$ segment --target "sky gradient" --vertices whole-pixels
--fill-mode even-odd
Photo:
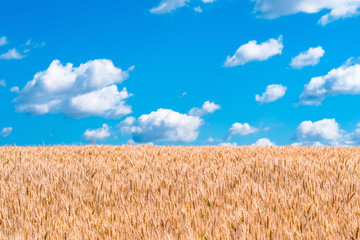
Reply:
[[[213,145],[357,145],[360,141],[360,115],[356,109],[360,101],[359,26],[360,0],[285,1],[275,0],[210,0],[92,1],[35,1],[31,2],[14,0],[1,3],[0,48],[0,145],[81,144],[97,143],[106,144]]]

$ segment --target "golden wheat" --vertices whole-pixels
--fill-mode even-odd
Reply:
[[[0,147],[0,239],[7,239],[355,239],[359,238],[360,214],[359,182],[360,178],[360,148],[274,147],[165,147],[143,146],[96,146],[66,147]]]

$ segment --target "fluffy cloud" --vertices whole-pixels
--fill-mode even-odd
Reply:
[[[313,66],[317,65],[320,61],[320,58],[324,56],[325,52],[321,46],[319,46],[315,48],[311,48],[308,50],[299,54],[299,55],[293,58],[290,64],[290,66],[291,66],[296,69],[300,69],[306,66],[310,66],[309,65]]]
[[[271,142],[268,138],[262,138],[258,140],[257,139],[256,143],[252,144],[252,146],[275,146],[275,143]]]
[[[0,86],[2,87],[6,87],[6,83],[5,80],[0,80]]]
[[[187,2],[190,2],[190,0],[162,0],[157,7],[150,9],[150,12],[154,14],[162,14],[169,13],[177,9],[178,8],[185,6]]]
[[[188,115],[192,116],[196,116],[200,117],[207,114],[212,113],[213,113],[221,108],[220,105],[213,103],[215,102],[205,101],[201,108],[193,108],[189,111]]]
[[[323,100],[328,96],[334,96],[342,94],[360,94],[360,64],[352,64],[349,60],[346,64],[336,69],[331,70],[327,75],[313,78],[311,80],[305,87],[300,97],[300,103],[304,105],[320,105]]]
[[[343,18],[353,17],[359,15],[360,0],[251,0],[256,2],[255,11],[260,12],[260,16],[266,18],[273,19],[282,16],[299,13],[300,12],[312,14],[317,13],[325,9],[329,10],[331,11],[320,18],[319,23],[325,25],[332,21],[337,20]]]
[[[14,48],[9,50],[7,50],[9,51],[0,55],[0,59],[8,60],[13,59],[21,59],[25,57],[25,55],[23,55]]]
[[[360,125],[358,124],[356,129],[348,134],[343,130],[339,126],[335,119],[324,119],[316,122],[306,121],[302,122],[298,127],[296,133],[296,140],[301,141],[294,144],[299,146],[304,145],[318,146],[331,145],[335,146],[344,145],[356,145],[360,144]]]
[[[283,45],[282,40],[282,35],[277,39],[272,38],[265,42],[259,44],[254,40],[247,43],[239,47],[236,52],[232,57],[228,56],[224,64],[225,67],[233,67],[245,64],[252,61],[264,61],[268,59],[273,56],[282,54]]]
[[[3,37],[0,37],[0,46],[2,46],[8,44],[7,38],[5,36],[1,36]]]
[[[241,124],[243,123],[234,123],[230,129],[229,130],[229,134],[227,139],[228,141],[230,140],[232,136],[239,135],[243,136],[255,133],[259,130],[256,128],[251,126],[247,123]]]
[[[99,116],[109,118],[118,118],[131,113],[131,107],[125,104],[125,100],[131,96],[125,88],[119,92],[117,85],[121,83],[129,76],[128,71],[123,71],[113,65],[112,61],[104,59],[100,59],[86,62],[75,68],[71,62],[63,66],[57,59],[52,62],[47,70],[36,73],[33,80],[29,81],[24,88],[20,91],[19,95],[14,101],[17,103],[16,108],[18,112],[25,112],[35,115],[41,115],[49,113],[64,113],[67,117],[79,118],[91,116]]]
[[[99,140],[97,141],[106,140],[109,136],[110,138],[110,129],[108,125],[107,124],[103,124],[103,125],[101,128],[95,129],[94,130],[88,129],[83,133],[83,137],[88,141],[92,141]]]
[[[306,145],[313,145],[317,143],[323,142],[327,144],[334,145],[338,145],[342,142],[343,138],[343,132],[340,128],[338,123],[333,119],[324,119],[316,122],[308,121],[302,122],[298,127],[296,133],[296,139]]]
[[[0,133],[0,136],[4,137],[8,137],[10,135],[13,130],[13,128],[11,127],[6,127],[5,129],[4,127]]]
[[[199,115],[194,116],[187,114],[183,114],[167,109],[159,109],[148,114],[144,114],[137,119],[133,117],[129,117],[120,123],[121,131],[124,134],[132,134],[133,140],[137,143],[143,143],[167,141],[168,142],[191,142],[196,140],[199,134],[199,129],[203,122]]]
[[[271,85],[267,85],[266,90],[261,96],[256,94],[255,99],[257,102],[266,103],[273,102],[283,97],[285,94],[287,90],[287,87],[284,86],[279,84],[275,84]]]

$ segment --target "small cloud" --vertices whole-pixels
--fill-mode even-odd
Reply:
[[[88,141],[99,141],[106,140],[109,136],[110,138],[110,129],[107,124],[103,124],[103,125],[101,128],[95,129],[94,130],[88,129],[84,132],[83,137]]]
[[[0,80],[0,87],[6,87],[6,83],[5,80],[1,79],[3,80]]]
[[[194,11],[200,13],[204,12],[203,11],[201,7],[199,5],[198,7],[194,7]]]
[[[12,133],[13,129],[12,127],[6,127],[5,129],[4,127],[0,133],[0,136],[5,137],[7,137]]]
[[[276,146],[276,144],[272,142],[267,138],[262,138],[258,140],[257,139],[256,143],[252,144],[252,146]]]
[[[163,14],[170,13],[179,8],[185,6],[187,2],[190,2],[190,0],[162,0],[157,7],[152,8],[150,11],[153,14]]]
[[[184,92],[180,95],[182,96],[178,96],[181,98],[187,95],[187,92]]]
[[[238,135],[244,136],[252,134],[258,132],[258,129],[249,125],[248,123],[243,123],[245,124],[239,123],[234,123],[230,129],[229,128],[229,133],[227,139],[227,141],[231,141],[230,140],[233,136]]]
[[[13,59],[21,59],[25,57],[25,55],[21,55],[20,51],[19,53],[14,47],[13,49],[11,49],[7,52],[0,55],[0,59],[8,60]]]
[[[256,94],[255,99],[257,102],[264,103],[268,103],[273,102],[283,97],[285,94],[287,90],[287,87],[284,86],[279,84],[275,84],[271,85],[268,85],[265,92],[261,95],[263,96],[257,95]]]
[[[205,101],[201,108],[192,108],[189,112],[188,114],[191,116],[198,116],[200,117],[210,113],[214,113],[215,111],[220,109],[221,108],[220,105],[213,103],[215,102]]]
[[[233,67],[246,64],[246,63],[254,61],[264,61],[275,55],[281,55],[283,50],[282,35],[277,39],[272,38],[265,42],[259,44],[254,40],[247,43],[239,47],[236,52],[232,57],[228,56],[224,64],[225,67]]]
[[[11,92],[19,93],[19,87],[17,86],[15,86],[11,88],[10,91]]]
[[[9,43],[7,40],[7,37],[3,36],[1,37],[0,38],[0,46],[1,46],[5,45]]]
[[[301,53],[297,56],[293,58],[290,64],[290,66],[294,68],[295,69],[301,69],[306,66],[313,66],[317,65],[320,61],[320,58],[324,56],[325,52],[321,46],[314,48],[310,48],[310,49],[306,51]]]
[[[226,142],[224,143],[220,143],[219,146],[227,147],[236,146],[237,146],[237,143],[230,143]]]

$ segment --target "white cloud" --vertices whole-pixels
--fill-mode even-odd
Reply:
[[[25,112],[35,115],[41,115],[49,113],[64,113],[67,117],[79,118],[91,116],[99,116],[109,118],[118,118],[131,113],[131,107],[125,104],[125,100],[132,96],[125,88],[119,92],[117,85],[123,82],[129,75],[128,71],[123,71],[113,65],[112,61],[104,59],[85,62],[78,67],[74,67],[70,62],[64,66],[57,59],[52,62],[47,70],[36,73],[33,80],[29,81],[24,88],[20,91],[19,96],[14,100],[17,104],[16,108],[18,112]]]
[[[282,54],[283,45],[282,40],[282,35],[277,39],[272,38],[265,42],[259,44],[254,40],[247,43],[239,47],[236,52],[232,57],[228,56],[224,64],[225,67],[233,67],[245,64],[252,61],[264,61],[268,59],[273,56]]]
[[[320,58],[324,56],[325,52],[321,46],[319,46],[315,48],[310,48],[310,49],[306,51],[301,53],[297,56],[293,58],[290,64],[290,66],[291,66],[296,69],[301,69],[306,66],[310,66],[309,65],[313,66],[317,65],[320,61]]]
[[[201,7],[199,6],[195,7],[194,6],[194,11],[200,13],[204,12],[203,11]]]
[[[210,113],[214,113],[215,111],[220,109],[221,108],[220,105],[213,103],[215,102],[205,101],[201,108],[192,108],[189,112],[188,114],[191,116],[197,116],[201,117],[202,116]]]
[[[241,124],[243,123],[234,123],[230,129],[229,130],[228,142],[230,140],[232,136],[239,135],[243,136],[255,133],[259,130],[256,128],[251,126],[247,123]]]
[[[325,98],[329,96],[334,96],[342,94],[360,94],[360,64],[352,64],[349,60],[346,64],[336,69],[331,70],[327,75],[313,78],[311,80],[305,87],[300,97],[300,103],[304,105],[320,105]]]
[[[13,128],[11,127],[6,127],[5,129],[4,127],[0,133],[0,136],[4,137],[8,137],[10,135],[13,130]]]
[[[109,137],[110,137],[110,129],[107,124],[103,124],[103,125],[101,128],[95,129],[94,130],[88,129],[83,133],[83,137],[88,141],[94,141],[94,140],[98,141],[105,140]]]
[[[275,146],[275,143],[271,142],[268,138],[262,138],[258,140],[257,139],[256,143],[252,144],[252,146]]]
[[[0,59],[8,60],[13,59],[21,59],[25,57],[25,55],[21,55],[20,51],[19,53],[14,47],[13,49],[11,49],[7,52],[0,55]]]
[[[12,87],[10,88],[10,92],[20,93],[19,92],[19,87],[17,86]]]
[[[329,145],[338,146],[356,145],[360,144],[360,125],[358,124],[356,129],[348,134],[343,130],[339,126],[335,119],[324,119],[316,122],[306,121],[302,122],[297,129],[296,136],[296,140],[301,141],[294,144],[300,145],[321,146]]]
[[[119,125],[123,134],[132,134],[133,140],[137,143],[162,142],[162,141],[173,142],[191,142],[196,140],[199,134],[199,128],[204,122],[200,115],[182,114],[169,109],[159,109],[148,114],[144,114],[137,119],[133,117],[129,117],[122,121]],[[214,112],[213,107],[211,111],[207,111],[207,113]],[[203,108],[208,105],[204,103]]]
[[[273,19],[282,16],[299,13],[301,12],[310,14],[317,13],[325,9],[331,11],[320,18],[319,24],[325,25],[331,22],[342,18],[346,18],[353,17],[359,15],[360,0],[251,0],[256,2],[255,12],[260,12],[260,16],[266,18]]]
[[[151,13],[156,14],[163,14],[170,13],[181,7],[187,6],[187,3],[190,3],[191,0],[161,0],[161,2],[155,7],[151,9],[150,10]],[[202,12],[202,10],[200,6],[192,8],[197,12]],[[211,3],[215,1],[216,0],[200,0],[204,3]]]
[[[328,144],[333,145],[338,145],[342,142],[343,138],[343,130],[341,130],[338,123],[333,119],[324,119],[316,122],[308,121],[302,122],[298,127],[296,133],[296,139],[306,145],[313,145],[319,142]]]
[[[0,86],[2,87],[6,87],[6,83],[5,80],[0,80]]]
[[[150,12],[154,14],[162,14],[169,13],[177,9],[178,8],[185,6],[187,2],[190,2],[190,0],[162,0],[157,7],[150,9]]]
[[[138,143],[143,143],[163,141],[174,142],[191,142],[196,140],[199,133],[198,128],[203,124],[203,120],[197,116],[191,116],[186,114],[182,114],[168,109],[157,109],[159,110],[141,116],[134,122],[129,126],[126,121],[121,123],[122,126],[121,130],[124,133],[132,133],[134,141]]]
[[[287,90],[287,87],[284,86],[279,84],[272,84],[274,85],[269,85],[266,87],[266,91],[260,96],[261,95],[256,95],[255,97],[256,102],[267,103],[273,102],[283,97],[285,94]]]
[[[1,36],[3,37],[0,37],[0,46],[2,46],[7,44],[10,42],[8,42],[6,37],[5,36]]]
[[[236,146],[237,146],[237,143],[230,143],[226,142],[224,143],[220,143],[219,146],[227,147]]]

